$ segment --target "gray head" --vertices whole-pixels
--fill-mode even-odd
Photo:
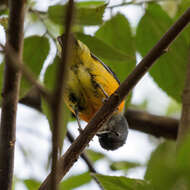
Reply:
[[[99,138],[100,145],[105,149],[110,150],[115,150],[124,145],[128,135],[128,125],[127,121],[124,116],[120,113],[116,112],[118,113],[115,114],[111,117],[97,134],[97,135]]]

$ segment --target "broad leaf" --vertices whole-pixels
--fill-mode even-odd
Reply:
[[[154,80],[167,94],[175,99],[180,102],[181,100],[181,94],[184,86],[184,82],[186,73],[186,65],[188,61],[188,45],[185,37],[183,32],[173,43],[169,48],[167,53],[160,58],[150,71],[150,73]],[[169,28],[172,24],[172,21],[168,15],[163,11],[159,5],[154,4],[150,4],[146,10],[145,14],[139,23],[137,30],[136,41],[138,51],[140,52],[142,56],[145,56],[148,52],[156,43]]]
[[[76,3],[76,9],[75,14],[76,12],[75,18],[75,22],[73,23],[80,25],[98,25],[102,23],[103,21],[102,19],[104,11],[106,7],[106,5],[104,1],[91,1],[87,2],[82,2]],[[63,25],[65,22],[65,17],[67,9],[67,6],[65,5],[56,5],[54,6],[50,6],[48,9],[48,16],[54,23]]]
[[[116,162],[112,162],[110,166],[110,169],[114,171],[117,170],[122,170],[126,171],[133,168],[141,166],[141,164],[135,162],[123,161],[118,161]]]
[[[104,158],[105,158],[105,155],[99,152],[94,151],[94,150],[89,149],[85,151],[85,152],[89,158],[92,162],[95,162]]]
[[[25,65],[31,70],[36,78],[38,78],[45,60],[46,60],[47,56],[48,56],[50,47],[48,39],[46,37],[42,37],[34,35],[35,36],[32,36],[25,38],[24,42],[23,57],[23,61]],[[21,96],[23,96],[31,87],[32,86],[28,83],[24,77],[22,77],[21,86]]]
[[[128,178],[123,176],[117,177],[119,176],[109,176],[97,174],[94,176],[96,176],[104,188],[106,190],[148,190],[146,189],[151,190],[153,189],[149,187],[151,186],[145,181],[136,179]]]
[[[126,61],[124,60],[129,59],[129,56],[126,54],[113,47],[108,44],[106,44],[103,40],[96,38],[98,37],[82,34],[84,33],[76,33],[77,39],[81,40],[84,43],[88,46],[92,53],[93,52],[98,58],[103,59],[105,59],[111,61]]]
[[[72,176],[63,181],[60,185],[60,189],[71,190],[75,188],[79,187],[90,182],[92,178],[89,174],[88,172],[78,175],[74,176]]]
[[[39,181],[32,179],[26,179],[28,180],[24,180],[24,184],[27,188],[29,190],[35,190],[39,188],[41,183]]]
[[[178,8],[178,10],[176,14],[175,20],[177,20],[190,6],[190,0],[181,0],[181,3],[179,3]],[[186,29],[183,31],[183,35],[185,38],[188,44],[190,44],[190,34],[189,36],[190,30],[190,25],[187,25]]]
[[[159,189],[166,190],[173,190],[176,184],[177,180],[181,180],[180,179],[179,175],[181,175],[176,166],[176,144],[173,142],[166,142],[162,144],[152,153],[150,161],[148,163],[145,179],[150,180],[153,186],[154,186],[155,190],[161,190]]]
[[[112,61],[104,59],[103,61],[112,68],[122,82],[135,66],[136,62],[134,40],[129,23],[126,17],[121,14],[117,14],[117,15],[113,17],[102,25],[96,33],[95,36],[100,39],[108,45],[127,55],[126,59],[122,61],[116,61],[114,60]]]
[[[47,89],[51,92],[53,93],[53,91],[55,87],[56,78],[58,70],[57,71],[58,65],[59,63],[60,65],[60,58],[57,56],[56,56],[52,64],[48,66],[48,67],[45,73],[44,80],[44,84]],[[63,116],[61,122],[62,122],[60,132],[61,139],[60,146],[60,151],[62,150],[63,142],[64,138],[66,134],[66,127],[69,120],[70,114],[70,113],[64,102],[63,103]],[[51,110],[49,106],[45,100],[43,98],[42,103],[42,110],[43,112],[46,116],[49,122],[50,126],[51,130],[53,126],[52,121],[52,115]]]
[[[190,135],[187,135],[185,138],[187,139],[183,139],[183,144],[180,145],[177,157],[177,165],[179,168],[180,169],[184,171],[188,177],[190,181],[190,172],[189,174],[190,166],[190,161],[189,163],[190,157],[190,153],[189,149],[190,145]],[[190,183],[189,186],[190,188]]]
[[[58,70],[58,66],[60,63],[61,59],[57,56],[56,56],[53,61],[53,63],[48,66],[45,72],[44,78],[44,82],[43,80],[45,86],[49,91],[53,92],[54,88],[55,88],[56,78]]]

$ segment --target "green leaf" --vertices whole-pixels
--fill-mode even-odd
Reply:
[[[44,78],[44,82],[43,80],[45,86],[49,91],[53,92],[53,91],[55,87],[57,73],[58,69],[58,65],[60,64],[61,59],[57,56],[56,56],[53,61],[53,63],[48,66],[45,72]]]
[[[99,152],[89,149],[85,151],[85,152],[89,158],[92,162],[95,162],[101,159],[105,158],[105,155]]]
[[[152,153],[150,161],[148,162],[147,169],[145,176],[145,179],[151,181],[152,185],[154,186],[155,190],[173,190],[180,174],[181,173],[177,170],[176,163],[176,146],[175,142],[166,142],[158,146],[158,148]]]
[[[180,145],[177,157],[177,163],[178,167],[184,171],[186,171],[189,178],[190,180],[190,172],[189,174],[190,166],[190,153],[189,149],[190,145],[190,135],[187,135],[183,141],[183,144]]]
[[[176,14],[176,16],[174,20],[176,21],[190,6],[190,0],[181,0],[180,4],[179,2],[178,10]],[[183,36],[184,36],[188,44],[190,43],[190,34],[189,36],[190,30],[190,25],[188,25],[183,32]]]
[[[153,189],[149,187],[151,186],[145,181],[143,180],[128,178],[123,176],[117,177],[119,176],[109,176],[97,174],[94,176],[96,176],[104,188],[106,190],[148,190],[146,189],[151,190]]]
[[[46,37],[42,37],[35,35],[33,36],[32,36],[25,38],[24,42],[23,59],[24,64],[31,70],[36,77],[37,78],[38,78],[45,60],[47,57],[49,53],[50,47],[48,39]],[[22,78],[21,85],[21,96],[23,96],[31,87],[31,85],[25,80],[27,79]]]
[[[79,187],[90,182],[92,178],[89,174],[88,172],[78,175],[74,176],[72,176],[68,178],[62,182],[61,181],[60,188],[60,189],[71,190],[75,188]]]
[[[181,2],[179,3],[177,15],[179,17],[180,16],[189,8],[190,4],[190,0],[181,0]]]
[[[169,48],[168,52],[160,58],[150,71],[150,73],[154,80],[162,90],[164,90],[167,94],[175,99],[179,102],[181,101],[181,95],[184,85],[185,76],[186,70],[186,65],[188,61],[188,44],[184,36],[184,33],[181,33],[180,35],[173,43]],[[138,51],[140,52],[142,56],[145,56],[148,52],[156,43],[169,28],[172,23],[172,21],[167,14],[163,11],[159,5],[154,4],[150,4],[147,9],[145,14],[139,23],[137,30],[136,41]]]
[[[122,161],[118,161],[116,162],[112,162],[110,166],[110,169],[114,171],[117,170],[124,170],[124,171],[137,167],[141,166],[142,165],[136,162]]]
[[[113,48],[118,50],[118,51],[123,53],[128,56],[125,60],[121,61],[109,60],[103,59],[104,62],[113,69],[121,81],[123,81],[126,77],[132,70],[135,66],[136,64],[135,47],[134,43],[135,45],[134,39],[132,35],[131,28],[127,19],[124,15],[120,14],[117,14],[117,15],[113,17],[102,25],[96,33],[95,36]]]
[[[58,64],[60,64],[60,58],[57,56],[56,56],[52,64],[48,66],[46,72],[45,71],[44,81],[43,81],[45,86],[49,91],[53,93],[53,91],[55,87],[56,78],[58,70]],[[62,122],[60,132],[61,137],[59,138],[61,139],[60,146],[60,150],[62,150],[63,142],[64,142],[64,138],[66,134],[66,130],[67,124],[69,120],[70,116],[70,112],[64,102],[63,103],[63,113]],[[50,125],[50,129],[52,129],[53,126],[52,121],[52,117],[51,109],[45,100],[43,98],[42,103],[42,110],[43,112],[46,116],[48,120]]]
[[[29,190],[34,190],[38,189],[41,183],[39,181],[32,179],[26,179],[28,180],[24,180],[24,184],[27,188]]]
[[[0,108],[2,103],[1,100],[2,102],[2,93],[1,95],[3,87],[3,83],[4,69],[4,62],[0,64]]]
[[[0,16],[8,16],[9,14],[9,10],[7,9],[3,9],[1,10],[0,11]]]
[[[101,59],[105,59],[111,61],[111,60],[116,61],[124,61],[130,58],[129,57],[127,54],[126,54],[117,50],[117,49],[107,44],[101,40],[94,36],[86,35],[82,33],[76,33],[77,39],[81,40],[84,43],[88,46],[92,53],[93,53],[98,57]]]
[[[104,1],[91,1],[87,2],[83,2],[75,3],[76,4],[75,19],[74,23],[80,25],[98,25],[102,23],[103,22],[102,17],[107,4],[106,5]],[[67,5],[57,5],[53,6],[50,6],[48,9],[48,16],[54,23],[63,25],[65,22],[65,17],[67,9]]]

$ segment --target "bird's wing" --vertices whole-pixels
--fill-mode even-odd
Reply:
[[[119,85],[120,83],[120,81],[116,75],[112,70],[112,69],[105,64],[98,58],[92,53],[91,52],[91,57],[96,60],[100,62],[105,69],[115,78],[118,83]]]

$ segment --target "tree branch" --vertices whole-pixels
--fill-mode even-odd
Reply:
[[[124,115],[126,117],[129,124],[129,128],[135,130],[143,132],[152,135],[156,137],[164,137],[164,138],[176,140],[178,127],[179,125],[179,120],[174,118],[162,116],[151,114],[145,111],[140,111],[135,109],[129,108],[128,108]],[[26,97],[22,98],[19,102],[25,105],[35,109],[41,112],[41,103],[39,93],[37,93],[35,89],[31,89],[31,90]]]
[[[15,70],[11,65],[12,60],[10,58],[10,52],[5,51],[5,61],[4,80],[2,96],[2,110],[1,117],[0,140],[0,185],[1,189],[6,190],[12,190],[12,181],[14,165],[14,150],[15,144],[16,122],[16,117],[18,97],[19,93],[20,77],[21,77],[20,72]],[[25,4],[26,0],[11,0],[9,5],[10,11],[8,27],[7,40],[6,44],[13,48],[17,56],[16,61],[22,60],[23,40],[23,28],[24,20]]]
[[[125,114],[124,114],[129,124],[129,128],[132,129],[140,131],[145,133],[150,134],[156,137],[162,137],[175,140],[177,136],[177,132],[179,123],[179,120],[177,119],[172,118],[163,116],[159,116],[148,113],[144,111],[140,111],[128,108]]]
[[[177,36],[184,28],[188,24],[190,20],[190,7],[180,18],[169,30],[160,40],[153,48],[142,60],[133,71],[127,78],[119,87],[109,98],[101,108],[95,115],[87,125],[82,134],[78,136],[76,140],[72,144],[62,157],[58,160],[58,174],[57,183],[59,183],[64,176],[77,160],[79,156],[97,132],[105,122],[109,119],[111,115],[124,98],[137,83],[153,64],[163,53]],[[41,185],[40,190],[49,190],[51,175],[51,173]]]
[[[177,141],[178,145],[182,144],[186,137],[190,135],[190,50],[189,52],[189,58],[188,62],[187,67],[186,79],[184,88],[182,98],[182,113],[181,117],[180,122],[178,133],[178,137]]]
[[[63,116],[63,95],[64,83],[66,76],[66,70],[68,62],[71,56],[71,45],[72,41],[71,36],[71,28],[73,20],[74,6],[74,2],[73,0],[69,0],[68,5],[66,16],[66,21],[65,26],[66,28],[64,42],[64,47],[62,52],[60,64],[58,65],[57,76],[57,77],[53,94],[52,105],[51,103],[52,123],[52,166],[51,177],[51,182],[48,188],[52,190],[57,190],[57,181],[58,167],[57,163],[58,157],[58,149],[60,142],[60,130],[62,122],[61,123]]]

